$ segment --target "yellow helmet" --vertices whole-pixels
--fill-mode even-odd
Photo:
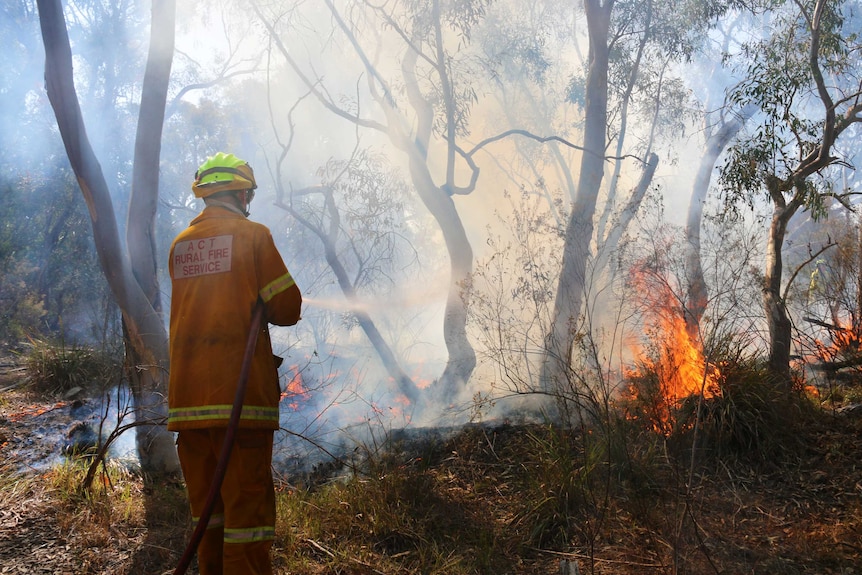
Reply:
[[[195,175],[195,179],[192,185],[192,189],[196,197],[203,198],[219,192],[235,190],[253,190],[257,188],[252,168],[244,161],[232,154],[227,154],[219,152],[206,160],[199,168]]]

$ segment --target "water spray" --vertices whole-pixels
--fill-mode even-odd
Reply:
[[[339,312],[358,312],[367,313],[371,310],[372,306],[366,303],[356,301],[352,302],[344,299],[328,298],[310,298],[303,296],[303,304],[316,308]]]
[[[384,300],[377,300],[371,301],[345,298],[323,297],[310,298],[303,295],[303,303],[316,308],[339,312],[370,313],[375,310],[424,306],[434,302],[445,302],[446,292],[427,290],[423,293],[397,297],[391,297]],[[405,293],[403,289],[401,293]]]

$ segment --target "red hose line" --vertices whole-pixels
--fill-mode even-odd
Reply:
[[[203,510],[188,545],[175,570],[173,575],[183,575],[187,570],[208,525],[215,502],[219,494],[224,478],[234,442],[242,409],[250,369],[258,337],[263,320],[265,306],[262,301],[258,300],[253,313],[251,326],[242,364],[235,397],[219,459]]]

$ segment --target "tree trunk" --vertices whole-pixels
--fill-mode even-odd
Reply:
[[[422,96],[415,73],[419,54],[414,50],[409,50],[402,62],[401,68],[408,98],[417,115],[417,126],[412,138],[397,127],[403,125],[403,119],[393,107],[385,107],[390,126],[394,127],[390,132],[390,136],[398,147],[406,151],[409,158],[409,169],[412,181],[421,200],[440,226],[450,260],[449,287],[444,315],[443,334],[448,354],[447,364],[437,383],[441,400],[448,403],[455,398],[455,394],[464,389],[476,365],[476,356],[466,332],[467,311],[470,295],[469,279],[472,273],[473,252],[453,199],[445,187],[436,185],[431,175],[427,155],[432,133],[434,112],[430,103]],[[449,142],[450,148],[455,143]]]
[[[779,191],[773,194],[775,204],[768,237],[766,251],[766,260],[763,291],[763,303],[767,321],[770,347],[768,362],[769,371],[780,386],[790,387],[790,360],[792,325],[781,293],[783,268],[782,251],[788,222],[798,209],[798,203],[794,202],[785,205]],[[782,201],[775,201],[777,197]]]
[[[150,44],[142,91],[135,146],[132,184],[127,231],[127,243],[132,272],[152,309],[141,311],[163,317],[157,273],[155,231],[155,221],[159,191],[159,165],[162,133],[174,47],[175,13],[175,0],[154,0],[152,8]],[[136,415],[161,420],[167,416],[166,402],[168,373],[166,369],[142,369],[144,356],[127,342],[127,360],[134,363],[128,371],[135,402]],[[156,426],[145,426],[138,429],[137,438],[138,454],[146,454],[147,467],[157,470],[173,464],[176,457],[173,435],[160,424]],[[167,369],[168,359],[166,355],[160,360]]]
[[[622,238],[638,211],[653,179],[659,163],[659,158],[657,154],[651,152],[645,160],[643,171],[625,206],[620,212],[618,220],[610,230],[596,256],[596,270],[605,270],[611,256],[617,249]]]
[[[476,355],[466,333],[467,305],[469,298],[469,278],[472,273],[473,253],[462,222],[451,197],[432,181],[427,165],[414,150],[410,155],[410,172],[419,196],[440,226],[445,242],[450,261],[450,277],[444,317],[443,334],[448,353],[448,362],[438,382],[441,400],[449,403],[459,391],[463,390],[476,365]]]
[[[541,383],[543,391],[553,394],[569,381],[567,375],[587,280],[587,264],[591,251],[591,243],[594,227],[593,221],[597,199],[603,176],[606,139],[608,86],[608,32],[614,1],[585,0],[584,4],[588,25],[590,44],[585,107],[584,144],[576,199],[573,205],[565,234],[561,272],[558,284],[552,320],[543,357]]]
[[[647,15],[645,19],[644,29],[639,39],[635,58],[627,77],[627,84],[620,101],[619,118],[620,125],[616,140],[614,167],[608,183],[608,199],[598,223],[596,236],[600,241],[605,235],[605,231],[608,221],[613,213],[616,204],[617,188],[623,163],[623,151],[627,133],[628,117],[628,111],[634,89],[639,78],[639,71],[647,44],[651,36],[650,27],[652,16],[653,0],[646,0],[644,9]],[[652,145],[650,144],[647,149],[651,151]],[[597,269],[604,269],[600,265]],[[650,157],[651,153],[645,156]]]
[[[708,302],[708,291],[702,266],[701,253],[701,229],[703,214],[703,207],[707,197],[712,176],[717,160],[730,141],[742,127],[744,123],[755,111],[755,107],[747,107],[739,117],[735,117],[721,125],[721,127],[708,138],[693,184],[686,225],[686,269],[688,284],[684,314],[684,318],[689,336],[695,341],[699,340],[699,326]]]
[[[167,337],[161,315],[152,305],[135,278],[128,258],[124,256],[109,190],[103,173],[87,136],[74,85],[71,49],[61,2],[57,0],[38,0],[42,36],[46,54],[45,75],[48,98],[54,110],[67,155],[89,210],[100,265],[123,316],[126,345],[136,368],[145,383],[139,391],[142,404],[136,405],[138,421],[150,420],[154,424],[141,434],[139,453],[142,467],[151,472],[178,473],[179,466],[171,435],[162,422],[166,411],[164,396],[168,358]]]
[[[166,105],[174,48],[175,13],[176,9],[175,0],[154,0],[152,6],[150,45],[143,83],[135,144],[132,183],[127,234],[127,244],[134,275],[145,294],[157,312],[162,312],[157,274],[158,264],[156,260],[155,223],[159,193],[160,152]]]

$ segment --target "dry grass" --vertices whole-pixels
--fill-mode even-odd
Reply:
[[[300,487],[283,485],[279,494],[279,520],[274,556],[277,573],[298,575],[345,574],[553,574],[561,559],[576,560],[583,574],[794,574],[849,575],[862,569],[862,418],[836,417],[824,410],[803,428],[790,448],[774,451],[771,460],[699,452],[693,474],[685,445],[619,425],[626,440],[538,426],[472,426],[450,439],[420,446],[392,445],[389,454],[370,462],[361,474]],[[67,466],[44,472],[22,474],[7,462],[0,472],[0,563],[29,573],[130,574],[171,572],[191,532],[182,485],[176,482],[155,483],[111,465],[86,497],[75,488],[82,477],[82,466]],[[0,409],[0,434],[11,440],[22,422],[9,415],[32,404],[32,398],[5,394]]]
[[[583,438],[542,427],[471,428],[422,457],[389,462],[373,476],[355,478],[310,489],[286,491],[282,496],[277,554],[280,573],[310,574],[325,573],[556,573],[560,559],[578,560],[582,572],[600,574],[818,573],[848,575],[862,570],[862,458],[861,422],[826,418],[808,431],[809,448],[763,464],[736,458],[731,468],[720,460],[704,460],[690,479],[686,474],[689,465],[670,456],[653,458],[649,477],[626,476],[622,466],[598,466],[574,480],[557,473],[578,467],[562,462],[564,445],[572,461],[586,463]]]

